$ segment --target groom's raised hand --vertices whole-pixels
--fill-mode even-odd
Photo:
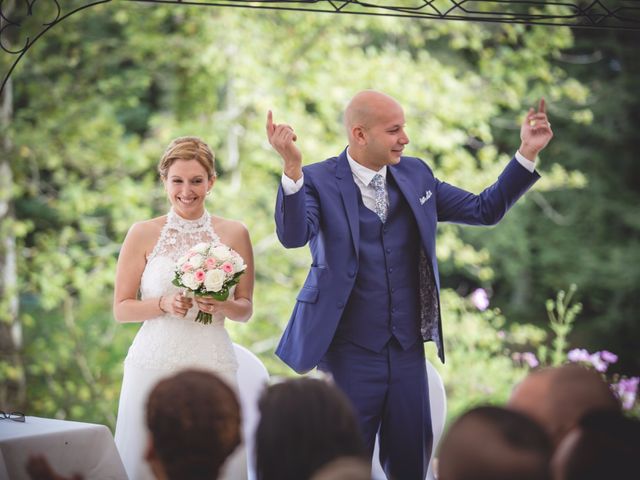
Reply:
[[[542,98],[539,103],[537,112],[532,108],[530,108],[522,124],[520,133],[521,143],[519,150],[522,155],[529,160],[534,161],[541,150],[545,148],[553,136],[550,123],[546,114],[546,107],[544,98]]]
[[[277,124],[273,122],[273,115],[269,109],[267,116],[266,131],[269,142],[282,158],[284,162],[284,172],[286,176],[295,181],[302,177],[302,154],[295,144],[297,137],[292,127],[286,124]]]

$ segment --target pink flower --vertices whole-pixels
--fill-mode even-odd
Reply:
[[[184,272],[189,272],[193,270],[193,267],[188,261],[181,266],[181,271]]]
[[[232,273],[234,270],[233,266],[230,262],[226,261],[228,262],[224,262],[221,267],[224,272],[227,273]]]
[[[215,268],[216,266],[216,259],[215,259],[211,257],[207,257],[205,261],[205,265],[207,270],[211,270]]]
[[[489,305],[489,301],[487,293],[484,289],[478,288],[472,292],[470,298],[472,303],[478,310],[483,311],[487,309]]]
[[[205,277],[206,275],[204,270],[200,269],[199,269],[195,271],[194,276],[196,280],[198,283],[202,283],[205,279]]]

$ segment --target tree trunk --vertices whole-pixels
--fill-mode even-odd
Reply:
[[[12,120],[13,107],[12,79],[8,78],[0,98],[0,297],[0,407],[9,411],[22,410],[26,399],[26,382],[21,355],[22,345],[22,326],[19,319],[19,304],[17,274],[16,239],[14,231],[15,215],[13,207],[13,174],[11,166],[12,144],[8,130]],[[8,2],[4,9],[4,14],[9,14],[12,2]]]

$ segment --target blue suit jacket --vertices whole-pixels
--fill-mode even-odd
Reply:
[[[357,190],[345,151],[338,156],[304,167],[304,186],[298,193],[285,196],[281,186],[278,193],[275,214],[277,235],[285,248],[302,247],[309,241],[313,263],[298,297],[292,314],[275,353],[295,371],[302,373],[314,368],[326,352],[332,340],[353,286],[358,268],[359,221]],[[476,195],[436,179],[431,170],[421,159],[403,156],[398,164],[388,167],[415,216],[424,253],[433,270],[436,286],[439,292],[438,267],[435,252],[436,227],[438,220],[473,225],[492,225],[498,222],[521,195],[525,193],[539,178],[538,173],[530,173],[513,158],[496,181],[480,194]],[[439,338],[435,338],[440,358],[444,361],[441,322],[438,317]]]

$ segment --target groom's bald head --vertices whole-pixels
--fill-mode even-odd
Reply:
[[[354,127],[360,126],[368,128],[378,122],[383,114],[391,109],[402,109],[399,103],[392,97],[381,92],[373,90],[365,90],[356,94],[350,101],[345,109],[344,116],[344,124],[349,139],[351,142],[352,132]]]

